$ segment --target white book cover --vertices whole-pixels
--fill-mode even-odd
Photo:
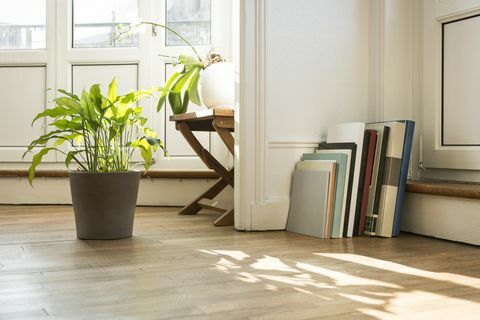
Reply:
[[[350,238],[353,234],[354,222],[357,209],[357,200],[359,185],[360,170],[363,150],[363,143],[365,131],[365,123],[356,122],[354,123],[350,123],[338,124],[329,126],[328,130],[327,143],[339,143],[352,142],[356,144],[356,152],[354,168],[354,172],[352,189],[350,211],[349,217],[350,216],[347,234]]]

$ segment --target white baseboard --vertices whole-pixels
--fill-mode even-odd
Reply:
[[[438,238],[480,245],[480,200],[439,196],[434,195],[411,193],[406,193],[403,217],[401,226],[401,230]]]
[[[0,204],[71,204],[70,186],[67,178],[39,178],[35,179],[33,189],[29,184],[27,178],[0,178]],[[183,206],[212,186],[215,180],[190,179],[141,179],[138,197],[137,205],[168,206]],[[229,202],[233,203],[233,188],[227,187],[217,198],[223,202]]]
[[[252,206],[252,231],[277,230],[285,230],[288,215],[289,203],[289,198],[279,197],[277,198],[270,198],[266,201],[264,203],[258,204]]]

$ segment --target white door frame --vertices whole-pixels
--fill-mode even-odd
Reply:
[[[285,211],[285,201],[266,198],[265,187],[265,173],[267,148],[266,129],[265,102],[265,44],[266,0],[240,0],[240,41],[238,71],[240,76],[237,91],[238,105],[235,122],[235,226],[236,230],[267,230],[284,229],[284,219],[278,219],[278,213]]]

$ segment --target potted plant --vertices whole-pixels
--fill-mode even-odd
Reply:
[[[55,107],[46,110],[35,117],[33,122],[43,118],[51,118],[46,127],[52,130],[32,141],[24,155],[42,148],[33,157],[29,170],[29,181],[32,185],[36,168],[48,152],[55,151],[65,155],[65,163],[68,169],[73,161],[78,167],[69,172],[69,176],[77,235],[81,239],[114,239],[131,237],[140,176],[140,172],[132,170],[132,158],[136,150],[140,150],[146,171],[152,163],[152,153],[159,147],[164,149],[162,141],[156,137],[155,132],[146,126],[147,119],[142,115],[142,108],[137,106],[137,102],[144,97],[149,97],[161,88],[130,92],[124,95],[117,95],[117,82],[113,78],[108,89],[108,96],[103,96],[98,84],[93,85],[88,92],[84,90],[80,96],[59,89],[63,96],[55,99]],[[60,147],[67,144],[67,148]]]
[[[153,22],[138,22],[127,25],[117,25],[117,37],[130,36],[142,26],[150,26],[152,30],[152,35],[156,36],[158,27],[173,33],[183,41],[192,51],[194,55],[180,55],[176,57],[161,55],[176,67],[176,71],[168,78],[161,93],[157,106],[159,112],[167,100],[167,98],[174,114],[186,113],[190,101],[197,105],[204,105],[209,108],[220,107],[233,107],[235,103],[234,94],[234,68],[232,64],[227,62],[225,58],[218,52],[214,50],[210,51],[206,58],[202,58],[194,47],[186,39],[173,29],[167,26]]]

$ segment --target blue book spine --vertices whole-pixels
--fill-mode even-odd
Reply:
[[[405,135],[400,176],[400,180],[398,185],[398,189],[395,212],[394,217],[394,222],[392,232],[392,236],[398,236],[400,232],[400,227],[403,210],[406,186],[408,176],[408,172],[413,139],[414,132],[415,122],[410,120],[401,121],[399,122],[404,122],[406,126]]]

